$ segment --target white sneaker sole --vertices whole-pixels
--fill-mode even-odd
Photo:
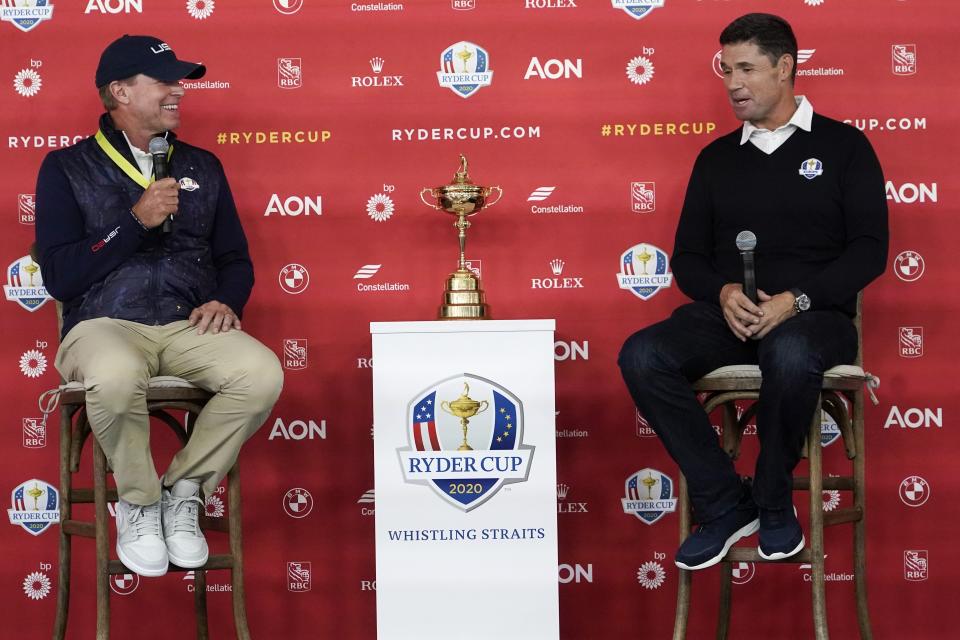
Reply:
[[[125,566],[133,572],[144,577],[160,577],[166,574],[168,570],[168,565],[164,565],[162,569],[148,569],[141,566],[131,560],[123,551],[118,541],[116,547],[116,551],[120,560]]]
[[[801,535],[801,540],[798,546],[789,552],[777,552],[769,555],[765,554],[759,545],[757,548],[759,555],[766,560],[782,560],[793,556],[800,552],[805,547],[805,537]]]
[[[719,563],[733,545],[741,539],[753,534],[759,530],[759,519],[755,519],[732,534],[727,540],[721,552],[717,555],[698,565],[689,566],[679,561],[675,561],[675,565],[682,569],[693,571],[704,569],[715,565]]]
[[[169,559],[172,564],[180,568],[195,569],[203,567],[207,563],[209,556],[209,552],[199,559],[195,558],[191,559],[177,557],[168,551]]]

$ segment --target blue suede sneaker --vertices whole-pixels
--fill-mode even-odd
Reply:
[[[780,509],[760,509],[759,524],[759,542],[758,551],[760,556],[767,560],[779,560],[791,557],[803,549],[805,541],[801,526],[796,515],[796,507]]]
[[[675,555],[675,564],[683,570],[699,570],[715,565],[724,557],[732,545],[739,540],[756,532],[759,528],[758,509],[747,492],[736,507],[718,518],[701,524],[682,544]]]

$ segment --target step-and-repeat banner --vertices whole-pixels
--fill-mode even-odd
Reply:
[[[27,255],[34,233],[35,178],[44,155],[94,134],[101,109],[92,78],[104,45],[124,33],[159,35],[184,59],[204,61],[208,75],[186,83],[180,137],[216,153],[224,163],[251,246],[258,280],[243,325],[277,353],[285,366],[286,385],[276,408],[242,453],[247,605],[255,638],[375,637],[374,516],[370,321],[432,320],[459,251],[452,216],[423,206],[418,192],[451,181],[463,152],[476,183],[503,188],[503,200],[472,219],[467,258],[481,275],[495,319],[556,318],[557,495],[562,638],[582,640],[668,636],[675,602],[676,467],[633,407],[614,363],[622,339],[685,301],[667,277],[652,287],[620,287],[623,255],[669,256],[687,179],[698,149],[736,126],[718,74],[718,34],[737,15],[763,9],[790,20],[799,38],[797,93],[809,96],[816,110],[864,130],[884,165],[892,234],[888,269],[864,296],[865,367],[881,378],[880,405],[867,407],[869,586],[875,632],[880,637],[941,638],[954,633],[946,619],[958,553],[948,531],[960,484],[951,470],[960,439],[955,426],[956,298],[956,181],[948,178],[958,152],[953,42],[960,9],[949,0],[357,0],[3,0],[0,4],[0,252],[6,280],[0,315],[4,424],[0,492],[11,497],[1,534],[0,593],[18,635],[47,635],[55,607],[58,525],[43,518],[57,507],[57,416],[44,426],[36,398],[60,382],[53,363],[58,343],[54,305],[42,291],[42,273]],[[742,564],[735,568],[733,637],[808,638],[811,634],[808,566]],[[192,574],[172,574],[155,580],[123,575],[111,584],[115,633],[170,638],[168,625],[152,624],[160,607],[190,622]],[[826,532],[829,626],[838,639],[855,636],[850,528],[841,526]],[[70,637],[93,637],[93,542],[77,539]],[[696,576],[691,637],[706,637],[716,616],[716,571]],[[214,637],[232,637],[228,574],[211,571],[208,586]],[[658,511],[625,512],[624,500],[650,491],[656,483]],[[157,425],[153,439],[161,470],[175,448],[170,434]],[[828,473],[844,469],[842,447],[831,441],[825,455]],[[462,624],[449,637],[469,637],[470,617],[483,614],[464,602]],[[749,434],[739,468],[750,474],[757,440]],[[825,511],[850,503],[849,493],[824,492]],[[225,495],[207,497],[208,514],[224,516]],[[669,274],[666,260],[648,260],[650,273]]]

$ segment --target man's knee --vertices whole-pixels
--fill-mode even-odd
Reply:
[[[759,363],[764,377],[773,377],[786,379],[822,374],[823,370],[820,353],[809,336],[795,332],[778,335],[775,340],[763,345],[759,355]]]
[[[236,371],[232,376],[234,391],[242,393],[245,405],[251,414],[269,412],[279,397],[283,384],[283,373],[279,360],[273,352],[261,345],[260,349],[255,350],[238,360],[235,365]]]
[[[655,372],[661,370],[664,364],[660,346],[663,341],[654,334],[651,326],[633,334],[626,340],[621,348],[618,358],[618,364],[622,371],[630,371],[641,374]]]

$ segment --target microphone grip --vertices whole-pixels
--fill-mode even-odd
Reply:
[[[758,304],[758,300],[755,269],[754,255],[752,251],[746,251],[741,253],[742,257],[744,270],[744,282],[743,289],[744,293],[754,304]]]
[[[154,175],[156,180],[160,180],[169,177],[169,168],[167,162],[167,157],[165,153],[153,154],[154,162]],[[172,232],[172,222],[173,214],[164,219],[161,228],[162,234],[168,234]]]

